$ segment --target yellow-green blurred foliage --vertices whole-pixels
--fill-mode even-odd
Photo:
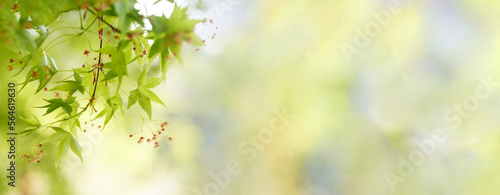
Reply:
[[[153,119],[170,122],[166,132],[173,140],[162,139],[158,150],[147,144],[138,145],[135,138],[127,137],[141,128],[142,120],[133,107],[125,116],[120,116],[101,133],[90,126],[82,137],[86,149],[83,165],[69,154],[58,170],[51,165],[52,155],[38,165],[20,162],[18,186],[15,190],[6,188],[4,175],[1,187],[6,194],[193,194],[217,183],[210,175],[226,171],[229,162],[238,162],[241,171],[229,177],[227,184],[217,186],[221,194],[444,194],[498,194],[500,190],[499,161],[500,139],[499,128],[500,100],[497,86],[487,99],[477,101],[477,108],[460,118],[461,122],[456,129],[444,116],[449,110],[456,115],[455,108],[474,95],[482,79],[500,81],[499,67],[500,51],[500,2],[491,0],[437,1],[400,0],[400,12],[390,15],[388,26],[380,25],[380,33],[368,37],[369,43],[348,57],[342,51],[342,45],[356,46],[358,33],[377,18],[373,14],[387,9],[391,0],[316,1],[286,0],[224,1],[204,1],[202,10],[191,8],[193,16],[213,18],[215,25],[199,26],[199,32],[208,44],[197,53],[193,47],[184,48],[184,66],[173,59],[170,63],[166,83],[155,89],[168,107],[154,106]],[[446,141],[435,145],[434,151],[424,159],[411,175],[396,183],[393,192],[385,176],[389,172],[397,174],[401,158],[408,159],[412,152],[421,151],[416,143],[429,139],[437,128],[444,129]],[[86,36],[63,44],[49,52],[61,67],[79,67],[85,59],[82,53],[88,45]],[[295,116],[282,131],[274,133],[271,141],[255,151],[255,158],[241,150],[240,145],[250,148],[249,140],[259,135],[283,109]],[[33,96],[34,85],[19,94],[18,112],[43,112],[32,107],[42,105],[41,98],[54,95],[50,93]],[[33,140],[29,138],[18,141],[20,153],[27,153]],[[1,90],[6,91],[6,82],[11,79],[9,72],[1,71],[2,82]],[[10,54],[1,53],[1,65],[6,68]],[[78,22],[78,18],[67,14],[59,20]],[[96,36],[91,36],[92,45],[97,46]],[[47,146],[47,151],[54,150],[56,146]],[[2,152],[7,144],[2,141]],[[2,158],[2,170],[6,166]]]

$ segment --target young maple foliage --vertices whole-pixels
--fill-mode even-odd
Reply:
[[[38,149],[42,143],[58,143],[55,165],[64,154],[71,149],[83,162],[82,149],[78,141],[78,131],[85,133],[87,122],[82,125],[79,119],[85,113],[92,115],[91,121],[104,117],[103,124],[98,127],[102,130],[113,118],[116,113],[123,113],[138,102],[139,107],[149,116],[142,121],[159,122],[152,120],[152,102],[166,106],[152,89],[165,80],[170,54],[182,63],[181,53],[184,43],[200,46],[204,46],[204,42],[194,32],[195,26],[206,20],[189,19],[187,9],[174,4],[174,9],[170,16],[142,16],[135,7],[137,0],[53,0],[49,1],[29,0],[14,0],[0,3],[0,42],[11,45],[10,49],[20,55],[9,59],[8,71],[15,71],[14,76],[24,74],[24,80],[21,84],[20,92],[30,83],[38,84],[34,93],[54,91],[56,98],[45,100],[48,104],[36,107],[46,110],[44,115],[54,115],[54,120],[46,124],[41,124],[38,116],[33,115],[21,118],[28,127],[19,134],[28,136],[35,132],[40,131],[39,135],[33,143],[32,155],[22,155],[32,162],[39,162],[43,154]],[[73,34],[61,35],[71,37],[89,37],[89,42],[99,42],[99,48],[82,48],[83,54],[89,58],[83,65],[66,70],[58,70],[57,60],[47,54],[49,50],[64,42],[57,38],[48,38],[59,29],[52,29],[52,24],[57,22],[62,14],[75,14],[80,18],[80,26],[67,25],[74,30]],[[135,79],[138,87],[127,93],[122,87],[124,77],[131,77],[128,70],[131,64],[138,66],[141,72]],[[162,134],[165,130],[167,122],[160,122],[159,129],[152,133],[151,139],[156,141],[161,135],[171,142],[172,138]],[[156,58],[159,58],[159,77],[147,77],[156,74],[149,69]],[[55,75],[72,73],[64,79],[56,79]],[[152,29],[145,29],[145,23],[151,23]],[[143,137],[148,133],[141,130],[139,134]],[[44,136],[45,131],[53,131],[49,136]],[[91,41],[89,34],[98,36]],[[159,147],[159,143],[155,141],[154,148]],[[124,110],[125,98],[128,99]]]

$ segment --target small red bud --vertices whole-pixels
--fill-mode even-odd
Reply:
[[[42,144],[39,144],[39,147],[42,147]]]

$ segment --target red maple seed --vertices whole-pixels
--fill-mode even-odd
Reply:
[[[129,137],[133,137],[132,133]]]
[[[87,55],[91,52],[89,50],[85,50],[83,54],[89,56]]]
[[[44,91],[48,91],[48,88],[46,87],[45,86]]]
[[[40,160],[37,160],[37,163],[40,163]]]
[[[10,63],[13,63],[15,61],[12,59],[10,59]]]
[[[27,22],[24,27],[26,28],[24,29],[31,29],[32,27],[32,26],[31,22]]]
[[[42,144],[39,144],[39,147],[42,147]]]
[[[172,142],[173,138],[171,137],[169,137],[169,141]]]

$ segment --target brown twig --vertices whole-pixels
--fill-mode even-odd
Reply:
[[[93,106],[93,102],[95,99],[96,90],[98,86],[99,72],[100,74],[101,66],[101,62],[102,56],[101,58],[102,53],[100,51],[99,53],[99,57],[97,67],[97,71],[96,75],[95,84],[92,96],[90,100],[90,104],[91,104],[94,110],[96,110]],[[99,29],[100,43],[100,49],[102,49],[102,45],[103,41],[102,42],[103,34],[103,28]],[[103,22],[103,16],[99,16],[101,22],[102,20]]]
[[[103,20],[102,16],[98,18],[101,20],[99,21],[101,21],[107,25],[114,31],[120,33],[121,33],[121,31],[113,26],[109,23],[107,21]],[[87,8],[88,11],[93,14],[97,16],[98,16],[96,13],[89,8]]]

